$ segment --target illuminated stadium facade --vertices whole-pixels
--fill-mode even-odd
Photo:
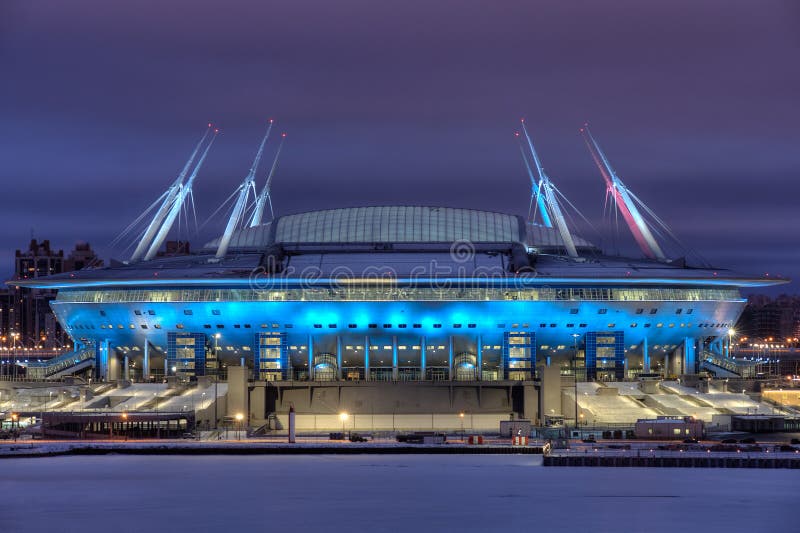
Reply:
[[[259,216],[244,220],[247,193],[253,185],[245,179],[225,233],[194,256],[156,257],[152,253],[169,230],[170,214],[183,203],[182,189],[166,198],[139,246],[141,255],[126,264],[12,283],[60,291],[51,307],[78,349],[61,363],[28,371],[49,378],[92,364],[99,379],[127,378],[131,360],[141,370],[136,379],[163,372],[178,379],[214,375],[224,366],[245,366],[252,382],[286,391],[328,383],[369,385],[376,395],[395,398],[399,393],[385,382],[490,387],[498,389],[529,383],[538,387],[545,373],[574,374],[584,380],[620,380],[642,374],[696,374],[706,353],[725,356],[724,340],[746,304],[739,289],[780,283],[784,280],[742,276],[720,269],[694,267],[664,259],[659,245],[648,247],[653,235],[635,220],[640,215],[610,167],[604,168],[612,190],[619,191],[619,206],[648,259],[610,257],[591,243],[569,233],[549,182],[530,144],[535,171],[531,175],[535,205],[541,206],[542,224],[504,213],[443,207],[387,206],[334,209],[281,216],[263,224]],[[283,396],[266,402],[255,418],[289,408]],[[542,407],[515,409],[531,418],[543,418]],[[514,401],[494,403],[494,411],[507,413]],[[263,208],[270,195],[267,187],[255,202]],[[393,412],[404,408],[372,405],[369,409]],[[354,413],[361,406],[355,398],[350,405]],[[448,410],[455,409],[451,393]]]
[[[527,223],[520,217],[500,213],[450,208],[389,206],[318,211],[280,217],[273,222],[235,232],[226,259],[210,262],[212,254],[167,258],[104,269],[81,271],[22,284],[60,289],[52,309],[75,342],[98,346],[98,377],[108,377],[110,359],[128,352],[144,354],[146,346],[167,355],[167,373],[202,376],[216,368],[215,353],[232,363],[244,358],[257,380],[516,380],[533,378],[536,361],[570,360],[577,348],[587,378],[621,379],[629,373],[663,368],[664,357],[677,354],[671,373],[696,373],[698,351],[716,339],[724,338],[745,305],[738,289],[773,282],[734,276],[722,270],[689,269],[651,261],[604,257],[586,241],[575,241],[586,256],[575,262],[564,258],[556,231]]]

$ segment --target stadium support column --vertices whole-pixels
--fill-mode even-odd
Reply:
[[[482,336],[478,333],[476,340],[476,366],[475,379],[481,380],[482,376]]]
[[[646,335],[643,340],[642,348],[643,358],[643,373],[650,373],[650,361],[648,345],[648,340]]]
[[[143,348],[143,356],[142,379],[144,381],[149,381],[150,371],[150,358],[149,343],[146,339]]]
[[[105,381],[108,377],[108,372],[109,352],[110,344],[108,339],[104,339],[97,344],[96,351],[96,377],[101,381]]]
[[[683,358],[683,370],[684,374],[696,374],[695,338],[686,337],[684,341]]]
[[[420,340],[420,365],[421,380],[426,380],[426,368],[427,364],[426,357],[427,341],[426,336],[423,335]]]
[[[398,361],[398,353],[397,336],[392,336],[392,379],[396,381],[399,376]]]
[[[313,336],[309,334],[308,337],[308,379],[313,381],[314,377],[314,355]]]
[[[129,357],[127,353],[124,355],[123,362],[124,366],[123,373],[123,377],[126,381],[130,380],[130,376]]]
[[[369,336],[365,336],[364,345],[364,379],[368,382],[370,379],[370,365],[369,360],[370,340]]]
[[[337,379],[341,381],[342,379],[342,363],[343,359],[342,354],[342,347],[341,338],[338,334],[336,337],[336,347],[337,369]]]
[[[451,382],[453,378],[453,372],[454,350],[454,340],[451,334],[448,338],[448,378]]]

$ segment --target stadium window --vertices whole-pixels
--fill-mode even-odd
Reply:
[[[134,311],[135,315],[139,316],[143,315],[142,314],[140,310],[136,310]]]
[[[677,307],[675,315],[676,314],[682,314],[683,310],[682,308],[678,308]]]
[[[460,328],[463,326],[460,324],[453,324],[453,328]]]
[[[194,312],[190,309],[184,309],[183,312],[184,315],[192,315],[193,313]]]
[[[547,324],[545,323],[540,323],[539,326],[541,328],[546,328],[547,326]]]
[[[285,323],[284,328],[289,329],[293,328],[293,324],[286,324]]]
[[[213,309],[212,311],[212,315],[216,315],[217,316],[221,315],[221,311],[218,309]]]
[[[649,312],[649,314],[653,315],[657,313],[658,309],[656,308],[651,308]]]
[[[236,329],[240,329],[241,328],[240,324],[234,324],[234,328]]]
[[[651,327],[651,324],[649,323],[645,323],[643,327],[647,328]]]
[[[377,324],[373,323],[369,323],[371,324],[368,324],[368,328],[373,329],[377,328]]]
[[[99,312],[100,316],[106,317],[104,316],[106,316],[106,312],[104,310],[100,310]]]
[[[135,325],[133,324],[131,324],[129,325],[130,329],[135,329]]]
[[[251,328],[251,324],[244,324],[244,328],[249,329]]]
[[[663,323],[658,323],[657,322],[656,327],[659,328],[663,327]]]
[[[437,329],[441,328],[443,326],[440,324],[433,324],[433,327]]]
[[[384,323],[383,326],[383,328],[391,328],[392,326],[392,325],[388,323]]]
[[[206,329],[211,329],[211,325],[209,324],[204,324],[203,328],[204,327]]]
[[[148,326],[145,324],[141,324],[141,329],[148,329]],[[132,324],[131,326],[133,326]]]
[[[321,329],[322,327],[322,325],[320,324],[315,324],[312,326],[316,329]],[[267,327],[267,325],[262,325],[262,327]]]
[[[184,325],[182,324],[176,324],[176,329],[184,329]]]
[[[632,328],[634,328],[638,326],[638,324],[636,323],[631,323],[630,326]]]
[[[155,324],[154,327],[156,329],[161,329],[161,325],[159,324]]]
[[[582,328],[586,328],[587,326],[587,324],[586,323],[583,323],[579,324],[579,327]]]
[[[566,326],[568,328],[574,328],[574,323],[567,323]]]
[[[504,324],[498,323],[497,326],[499,328],[503,328],[503,330],[506,326],[506,324]]]
[[[351,323],[349,325],[348,323],[348,328],[353,329],[357,328],[357,324]]]
[[[334,329],[337,328],[337,324],[328,324],[328,328],[330,329]]]
[[[643,314],[644,310],[643,308],[638,308],[635,310],[635,314],[639,315]]]
[[[261,329],[265,329],[268,328],[268,325],[262,323],[260,326]],[[321,324],[320,326],[314,325],[315,329],[317,327],[321,327]]]
[[[422,327],[421,324],[415,323],[414,325],[413,323],[413,328],[414,328],[418,329]]]
[[[156,314],[154,310],[148,310],[148,315],[155,316]]]
[[[674,328],[675,326],[675,324],[674,323],[670,323],[668,327],[670,328]]]
[[[407,324],[398,324],[398,327],[401,328],[407,328]]]
[[[578,309],[576,308],[571,308],[570,310],[570,314],[578,314]]]
[[[473,324],[468,324],[468,328],[475,328],[476,326],[476,324],[472,323]]]
[[[598,314],[606,314],[607,312],[607,308],[602,308],[598,310]]]
[[[280,327],[281,326],[277,323],[272,323],[272,328],[276,329]]]
[[[552,328],[556,328],[557,326],[557,324],[553,323],[551,323],[550,326]]]
[[[689,308],[691,309],[687,309],[686,314],[692,314],[694,310],[693,308]]]
[[[215,326],[219,329],[224,329],[225,326],[222,324],[218,324]]]
[[[609,323],[607,327],[609,328],[613,328],[617,325],[614,323]]]

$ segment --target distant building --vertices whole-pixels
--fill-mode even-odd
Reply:
[[[96,253],[92,249],[89,243],[80,241],[76,244],[74,249],[64,261],[64,272],[81,270],[88,267],[95,268],[103,265],[103,261],[97,257]]]
[[[166,246],[164,251],[160,251],[155,255],[158,257],[169,257],[190,255],[190,243],[187,241],[167,241],[165,246]]]
[[[636,438],[653,440],[681,440],[689,438],[694,439],[698,439],[704,437],[704,424],[702,420],[686,416],[660,416],[655,419],[643,419],[637,420],[635,427],[635,434]]]
[[[54,349],[63,346],[68,340],[50,307],[50,303],[56,296],[56,291],[48,289],[29,289],[18,286],[11,286],[0,292],[0,340],[5,346],[12,347],[12,333],[20,333],[15,345],[22,347],[41,347],[45,349]],[[39,241],[32,239],[27,250],[16,250],[15,261],[14,280],[23,281],[103,264],[87,242],[78,242],[72,252],[66,258],[63,251],[52,248],[49,240]]]
[[[735,329],[739,338],[757,341],[788,343],[795,343],[794,338],[800,337],[800,296],[781,295],[774,299],[763,295],[755,295],[748,298],[748,303]]]

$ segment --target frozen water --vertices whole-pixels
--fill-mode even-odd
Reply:
[[[497,531],[686,532],[796,532],[796,490],[800,483],[798,472],[787,470],[588,468],[542,467],[540,456],[423,455],[299,456],[110,456],[0,460],[0,533],[48,532],[85,533],[244,531]]]

